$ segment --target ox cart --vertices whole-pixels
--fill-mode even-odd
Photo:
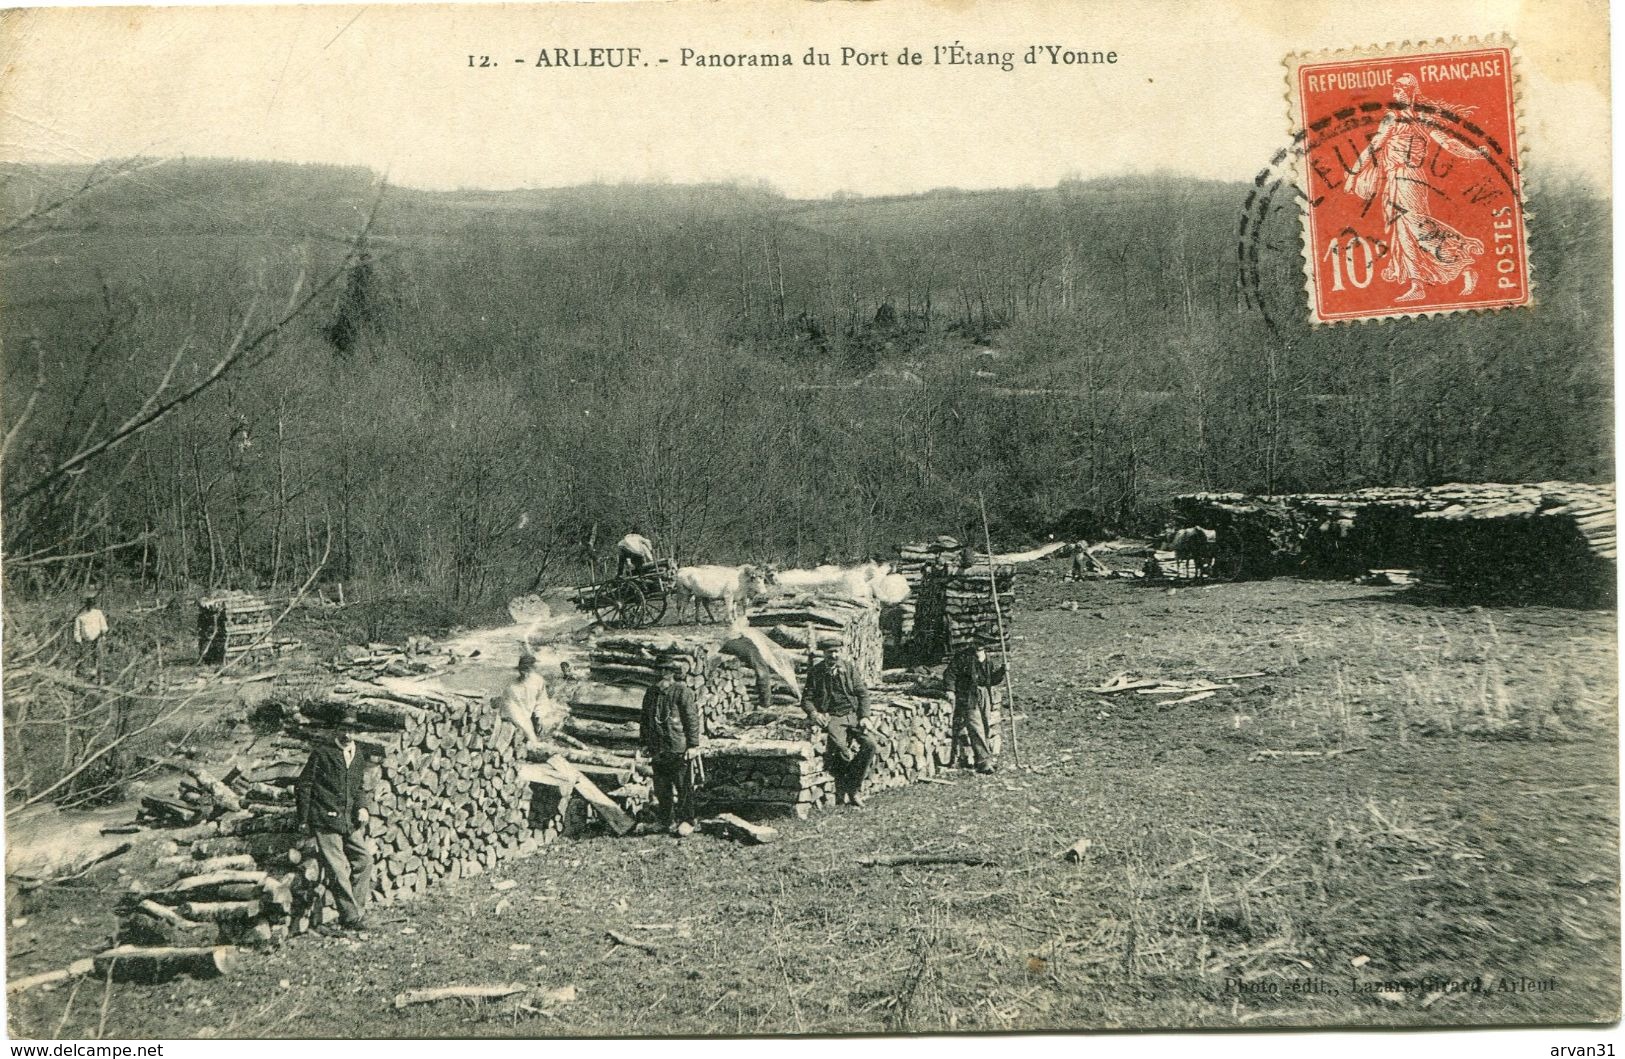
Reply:
[[[657,624],[665,616],[669,598],[675,587],[675,560],[665,559],[655,562],[638,571],[610,577],[572,591],[571,597],[579,610],[594,614],[600,623],[607,628],[645,628]]]

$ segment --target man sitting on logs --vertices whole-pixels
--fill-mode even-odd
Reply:
[[[827,735],[825,763],[835,782],[836,805],[864,806],[861,790],[877,746],[867,732],[868,695],[866,686],[854,662],[847,657],[839,641],[832,639],[823,644],[823,658],[813,659],[814,644],[809,643],[809,666],[802,706]]]
[[[345,712],[332,739],[314,745],[296,784],[297,819],[301,829],[314,835],[324,878],[335,898],[340,917],[336,933],[358,932],[364,928],[365,910],[372,888],[373,851],[366,832],[369,815],[363,788],[365,762],[354,739],[355,715]],[[321,927],[323,933],[335,932]]]
[[[1006,671],[1004,665],[993,661],[988,655],[985,641],[960,645],[944,677],[953,689],[955,706],[953,720],[952,750],[954,767],[970,767],[964,756],[968,746],[977,773],[992,774],[997,769],[989,737],[994,689],[1004,682]]]
[[[661,663],[659,681],[648,688],[643,699],[639,739],[650,761],[654,792],[661,814],[661,826],[681,838],[693,834],[695,817],[693,774],[690,764],[701,756],[703,739],[700,713],[693,694],[682,680],[688,669],[687,661],[672,657]]]
[[[505,691],[502,700],[502,707],[506,716],[525,736],[529,746],[538,745],[542,734],[550,731],[562,722],[564,710],[553,700],[539,671],[537,657],[528,648],[521,650],[518,660],[515,680]]]
[[[629,567],[634,575],[643,573],[655,564],[654,548],[651,541],[641,534],[641,528],[635,524],[629,533],[621,539],[618,545],[618,562],[616,576],[622,576]]]

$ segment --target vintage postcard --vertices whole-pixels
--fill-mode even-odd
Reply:
[[[1604,2],[942,2],[678,2],[27,8],[0,11],[0,460],[8,1034],[54,1042],[424,1038],[719,1037],[1535,1026],[1577,1056],[1621,1013],[1610,27]]]

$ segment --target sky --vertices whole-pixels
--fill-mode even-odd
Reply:
[[[763,181],[792,196],[911,193],[937,187],[1048,186],[1063,178],[1158,172],[1221,180],[1249,179],[1289,137],[1283,58],[1295,51],[1507,32],[1517,43],[1526,169],[1532,176],[1578,181],[1606,194],[1609,183],[1607,5],[1590,1],[1424,0],[1353,3],[1227,0],[1200,6],[1131,0],[1111,4],[1030,0],[866,3],[680,2],[658,3],[265,7],[57,8],[8,13],[0,27],[0,158],[30,162],[86,162],[134,155],[248,158],[367,166],[403,185],[430,189],[552,187],[598,181]],[[539,68],[541,49],[638,48],[638,65],[627,68]],[[698,53],[788,53],[789,68],[711,68],[682,64],[683,47]],[[1117,53],[1117,62],[1072,66],[1021,61],[1031,45]],[[1015,66],[933,64],[934,48],[956,44],[976,53],[1014,52]],[[885,55],[886,65],[842,65],[842,48]],[[830,66],[803,65],[808,48],[829,53]],[[897,65],[904,48],[921,54],[921,65]]]

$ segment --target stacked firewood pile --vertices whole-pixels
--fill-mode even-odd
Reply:
[[[300,742],[327,737],[328,725],[349,713],[366,733],[359,737],[379,764],[371,799],[377,812],[368,829],[378,846],[373,888],[384,902],[416,896],[438,879],[477,875],[496,866],[499,860],[537,844],[528,827],[527,787],[519,775],[519,732],[485,697],[418,682],[384,678],[371,683],[345,681],[319,700],[301,705],[301,717],[289,726],[289,735]]]
[[[1373,488],[1338,494],[1299,494],[1265,497],[1204,493],[1176,497],[1175,512],[1182,523],[1217,530],[1220,553],[1239,556],[1242,573],[1261,576],[1307,568],[1345,573],[1353,569],[1421,567],[1442,580],[1473,588],[1509,588],[1542,594],[1583,595],[1611,585],[1616,557],[1614,487],[1575,483],[1545,482],[1522,484],[1453,484],[1427,488]]]
[[[703,715],[709,720],[738,716],[752,708],[745,674],[736,658],[720,653],[720,641],[647,633],[628,633],[596,640],[589,654],[589,672],[593,681],[620,688],[644,689],[660,680],[661,666],[674,659],[687,662],[686,684],[693,690]],[[637,744],[637,720],[641,705],[641,692],[634,707],[630,696],[619,722],[579,715],[573,706],[566,731],[578,738],[602,746],[635,748]],[[604,727],[615,722],[621,727]]]
[[[961,569],[936,568],[926,570],[919,586],[914,627],[910,643],[910,658],[916,664],[934,664],[950,657],[959,646],[969,643],[998,641],[1007,630],[1014,604],[1014,567],[1006,565],[990,566],[984,564]]]
[[[807,653],[810,646],[820,649],[832,643],[843,645],[849,658],[853,659],[866,684],[878,680],[883,668],[883,646],[879,623],[879,611],[873,603],[831,598],[791,597],[770,602],[751,609],[746,617],[752,627],[764,630],[768,637],[788,650],[795,661],[798,678],[804,683],[808,667]],[[781,686],[776,693],[776,700],[797,701]]]
[[[276,645],[271,641],[274,621],[271,603],[249,593],[229,590],[199,600],[197,627],[199,661],[205,664],[223,664],[249,652],[270,652]]]
[[[962,545],[955,537],[942,535],[929,542],[898,545],[897,557],[892,564],[896,572],[908,581],[911,595],[902,603],[896,605],[900,613],[896,626],[899,640],[910,639],[914,627],[918,595],[927,570],[945,566],[951,569],[958,568]]]
[[[706,783],[698,795],[706,811],[729,811],[754,819],[782,816],[805,818],[814,807],[831,805],[834,794],[833,781],[824,766],[827,735],[818,730],[808,739],[762,739],[748,735],[738,738],[712,740],[706,751]],[[946,697],[921,695],[884,689],[872,689],[869,728],[878,748],[865,789],[883,789],[903,786],[937,774],[950,763],[952,754],[952,705]]]
[[[171,859],[176,880],[155,888],[139,887],[125,902],[129,940],[197,941],[204,932],[237,944],[271,942],[327,921],[337,913],[314,856],[314,841],[299,829],[294,788],[312,742],[332,738],[336,721],[353,717],[358,748],[369,762],[366,786],[374,807],[366,831],[375,844],[374,899],[387,903],[416,896],[438,880],[482,874],[507,856],[534,848],[545,836],[530,828],[528,788],[519,773],[518,731],[483,696],[387,677],[374,682],[347,680],[290,705],[282,733],[267,743],[267,756],[240,764],[220,777],[192,768],[174,798],[145,798],[142,813],[150,821],[181,826],[166,837],[191,849]]]

